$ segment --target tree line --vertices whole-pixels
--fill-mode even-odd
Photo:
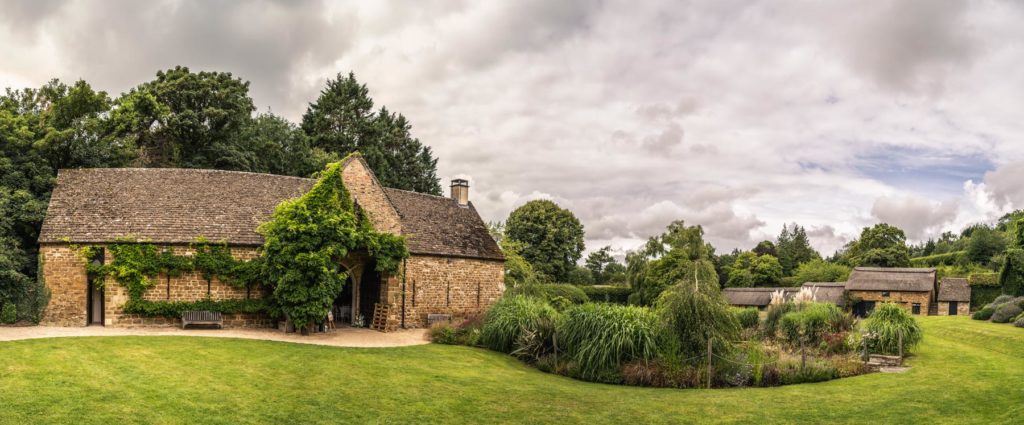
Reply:
[[[108,167],[171,167],[221,169],[309,177],[329,164],[359,150],[385,186],[438,195],[442,194],[433,151],[413,136],[408,118],[383,106],[376,107],[365,84],[359,83],[353,73],[329,79],[317,98],[310,103],[299,124],[269,112],[258,112],[249,93],[249,82],[226,72],[196,72],[181,66],[158,72],[153,80],[144,82],[115,98],[83,81],[67,83],[54,79],[37,88],[7,89],[0,97],[0,302],[27,303],[42,292],[37,277],[38,235],[58,169]]]

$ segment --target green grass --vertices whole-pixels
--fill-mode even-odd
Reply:
[[[505,355],[464,347],[435,345],[384,349],[349,349],[247,340],[178,337],[109,337],[44,339],[0,343],[0,422],[5,423],[254,423],[337,422],[350,423],[496,423],[674,423],[697,422],[781,423],[1020,423],[1024,416],[1024,329],[955,317],[921,319],[925,337],[905,374],[874,374],[822,383],[773,388],[701,390],[648,389],[587,383],[538,372]]]

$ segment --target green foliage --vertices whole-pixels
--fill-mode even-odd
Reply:
[[[717,289],[719,285],[719,278],[714,266],[710,261],[714,256],[714,248],[703,240],[703,229],[699,226],[687,226],[684,221],[678,220],[669,224],[663,234],[649,238],[645,245],[639,250],[626,254],[626,279],[635,291],[630,304],[645,305],[652,303],[663,290],[684,279],[690,282],[697,282],[700,286]]]
[[[1001,294],[1001,287],[977,286],[971,286],[971,298],[970,305],[972,309],[980,308],[990,303]]]
[[[935,267],[941,265],[954,265],[962,263],[968,258],[966,251],[955,251],[946,253],[911,258],[910,261],[911,266],[916,267]]]
[[[1014,248],[1006,251],[1006,257],[1000,274],[999,281],[1003,293],[1015,296],[1020,296],[1024,295],[1024,249],[1018,248]]]
[[[893,303],[882,303],[875,309],[863,323],[863,328],[866,332],[865,338],[867,342],[868,348],[871,352],[891,355],[901,353],[900,343],[902,337],[902,352],[907,353],[921,341],[923,334],[920,326],[910,313]]]
[[[583,377],[593,377],[610,370],[617,370],[625,363],[637,360],[646,362],[653,359],[657,353],[657,339],[661,331],[657,316],[647,308],[641,307],[589,303],[572,307],[565,311],[564,316],[558,327],[558,338],[559,344],[573,360]]]
[[[740,254],[729,268],[726,286],[731,287],[770,286],[776,285],[781,281],[783,274],[783,270],[777,258],[769,254],[757,255],[753,252],[744,252]]]
[[[15,304],[11,302],[3,302],[0,308],[0,323],[5,324],[14,324],[17,320],[17,310]]]
[[[1018,304],[1013,302],[1007,302],[997,307],[989,319],[994,323],[1008,323],[1019,315],[1024,312]]]
[[[513,288],[520,286],[538,283],[538,279],[532,265],[522,257],[521,253],[524,244],[506,238],[502,238],[499,243],[505,257],[505,268],[504,279],[506,287]]]
[[[555,320],[559,315],[552,307],[542,300],[521,295],[512,295],[503,297],[491,307],[486,316],[482,330],[480,342],[484,345],[493,350],[506,353],[511,353],[515,347],[516,342],[524,331],[538,331],[543,321]]]
[[[448,345],[455,345],[459,343],[456,329],[452,325],[445,323],[432,326],[429,331],[431,342]]]
[[[796,309],[795,303],[789,302],[785,302],[785,303],[767,306],[766,317],[762,324],[762,332],[765,337],[770,338],[777,338],[779,323],[784,315]]]
[[[249,83],[224,72],[192,72],[186,67],[179,66],[169,70],[157,72],[155,80],[141,84],[118,99],[109,119],[112,134],[120,144],[138,146],[140,163],[148,167],[209,168],[254,171],[260,153],[243,147],[242,131],[250,124],[255,107],[248,93]]]
[[[783,340],[795,348],[802,345],[814,347],[821,343],[827,334],[849,331],[853,321],[848,320],[845,313],[836,305],[831,303],[804,303],[797,306],[795,310],[784,314],[778,324],[778,331]]]
[[[341,175],[342,162],[329,164],[311,190],[299,198],[285,201],[278,205],[270,220],[257,229],[265,238],[263,252],[267,282],[273,292],[273,297],[284,313],[298,328],[302,329],[326,317],[333,301],[341,290],[347,276],[339,261],[352,252],[364,248],[376,262],[377,271],[395,272],[408,252],[403,238],[375,231],[366,216],[358,211],[343,183]]]
[[[1022,314],[1015,319],[1013,323],[1015,327],[1022,328],[1024,328],[1024,314]]]
[[[567,281],[569,273],[575,268],[584,248],[584,233],[583,226],[571,211],[562,208],[550,200],[533,200],[511,212],[505,224],[505,234],[508,239],[522,244],[520,252],[523,258],[531,264],[536,272],[554,281]]]
[[[124,305],[124,312],[128,314],[135,314],[146,317],[181,317],[182,312],[189,311],[209,311],[220,312],[224,314],[236,314],[240,313],[253,314],[266,314],[273,317],[277,314],[265,300],[255,299],[212,300],[208,299],[190,302],[176,302],[152,301],[130,298]]]
[[[576,266],[569,273],[566,282],[575,285],[593,285],[595,282],[592,272],[588,268]]]
[[[510,295],[521,295],[540,298],[549,302],[557,297],[561,297],[575,304],[587,303],[590,299],[582,288],[567,284],[531,284],[529,285],[521,285],[506,292]]]
[[[983,286],[996,287],[1000,287],[999,278],[999,273],[973,273],[968,276],[968,282],[972,289]]]
[[[731,310],[742,328],[754,328],[758,326],[759,322],[759,311],[755,308],[746,308],[732,307]]]
[[[619,304],[629,304],[628,299],[633,292],[632,288],[620,286],[583,286],[579,288],[588,296],[591,301]]]
[[[612,282],[623,281],[625,278],[625,267],[614,258],[611,254],[611,246],[606,246],[589,254],[585,261],[586,268],[590,270],[595,284],[603,285]]]
[[[833,364],[826,360],[811,359],[804,366],[798,361],[787,361],[779,364],[779,380],[782,385],[788,385],[828,381],[839,377],[839,372]]]
[[[974,227],[970,235],[966,251],[966,256],[969,261],[984,265],[991,263],[993,257],[1005,250],[1007,246],[1007,241],[1002,234],[987,226],[983,225],[979,225]]]
[[[712,348],[715,353],[725,354],[732,351],[732,342],[738,338],[740,326],[735,316],[731,313],[728,303],[717,289],[697,289],[690,283],[685,281],[664,291],[655,303],[656,311],[667,329],[669,337],[682,359],[699,356],[707,350],[708,338],[712,339]]]
[[[782,230],[775,242],[778,259],[784,276],[792,276],[797,269],[799,265],[815,260],[820,260],[820,254],[811,247],[806,231],[803,227],[794,223],[790,226],[784,225]]]
[[[770,255],[777,258],[777,248],[775,244],[771,241],[766,240],[760,242],[753,248],[752,252],[757,256]]]
[[[971,317],[974,320],[989,320],[995,312],[995,307],[986,306],[981,309],[973,313]]]
[[[848,262],[853,266],[902,267],[910,266],[909,251],[907,246],[905,233],[899,228],[883,223],[872,226],[864,228],[859,238],[848,245],[846,255]]]
[[[249,171],[260,172],[281,175],[308,177],[325,168],[327,164],[341,159],[336,153],[329,153],[319,148],[313,148],[309,139],[303,131],[294,124],[283,118],[270,113],[261,113],[255,117],[243,132],[242,138],[246,149],[257,153]]]
[[[329,80],[317,99],[311,103],[302,118],[301,128],[309,138],[312,146],[339,157],[347,156],[357,151],[361,153],[383,186],[437,195],[441,195],[441,187],[436,172],[437,161],[430,147],[423,145],[411,135],[411,125],[403,115],[393,113],[383,107],[375,112],[373,102],[365,85],[358,82],[352,72],[345,76],[340,74],[334,79]]]
[[[851,268],[841,264],[828,262],[820,259],[815,259],[808,262],[802,263],[797,267],[793,274],[794,278],[791,286],[798,286],[808,282],[839,282],[844,281],[848,278]]]

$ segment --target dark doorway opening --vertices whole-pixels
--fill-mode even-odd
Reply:
[[[949,307],[948,308],[948,315],[957,315],[958,307],[958,302],[954,301],[948,303]]]
[[[919,315],[921,312],[921,304],[917,303],[912,303],[912,314],[917,315]]]
[[[105,313],[104,288],[97,288],[94,276],[87,276],[87,325],[96,325],[103,326]],[[100,249],[96,256],[89,261],[94,265],[102,265],[104,256],[102,248]]]
[[[874,310],[875,306],[875,301],[862,301],[857,303],[854,307],[854,315],[860,317],[866,317]]]
[[[376,271],[376,261],[372,259],[365,264],[363,273],[360,280],[359,297],[359,314],[363,316],[363,323],[368,324],[373,320],[373,316],[375,304],[381,302],[381,277],[380,273]]]
[[[346,281],[342,290],[333,303],[333,313],[336,326],[337,325],[348,325],[352,323],[353,288],[353,280],[350,274]]]

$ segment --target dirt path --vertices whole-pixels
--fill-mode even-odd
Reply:
[[[288,342],[343,347],[395,347],[425,344],[429,343],[427,329],[410,329],[387,333],[361,328],[342,328],[326,333],[320,333],[309,336],[303,336],[296,334],[287,334],[275,329],[192,329],[184,330],[172,327],[162,328],[116,328],[95,326],[85,327],[64,327],[27,326],[23,327],[0,327],[0,341],[10,341],[28,339],[62,337],[113,336],[191,336],[237,338]]]

